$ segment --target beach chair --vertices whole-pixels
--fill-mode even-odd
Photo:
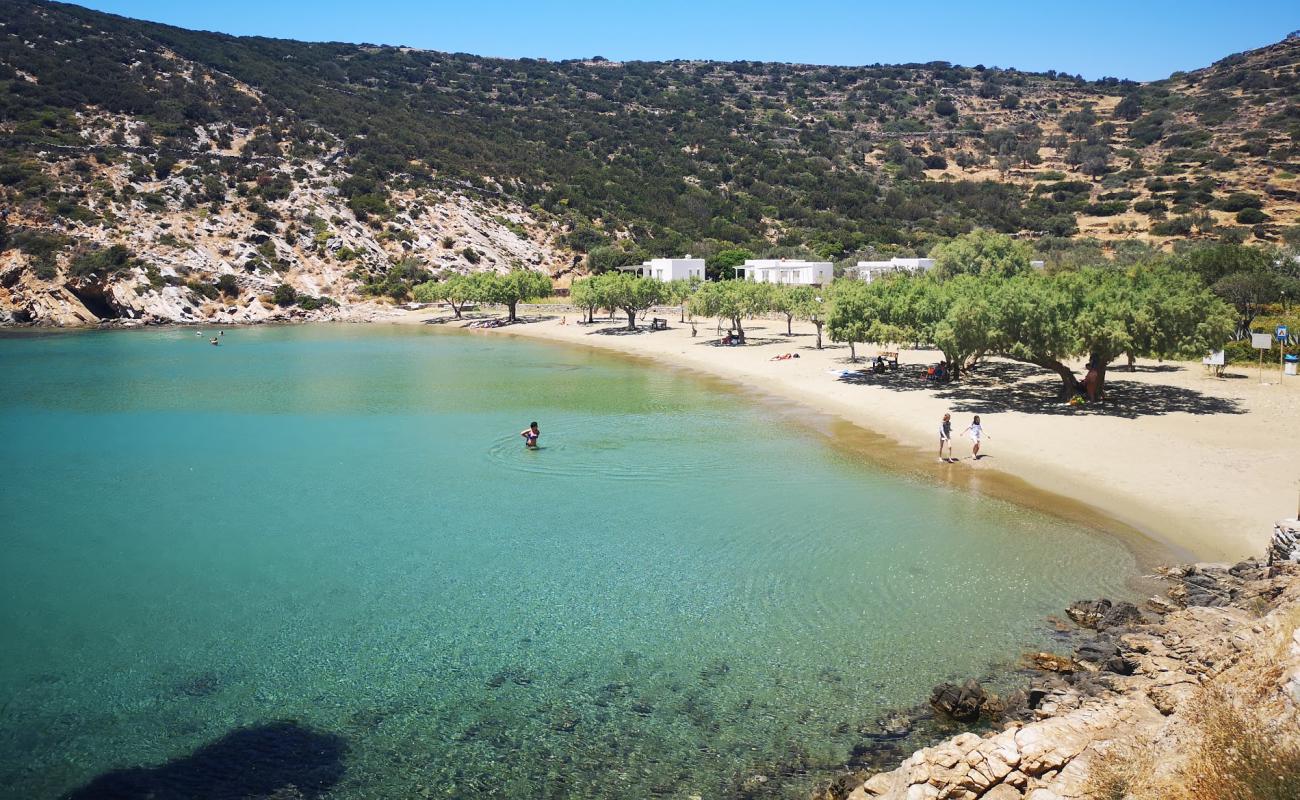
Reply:
[[[666,330],[668,326],[668,320],[664,318],[652,318],[651,325],[651,330]]]

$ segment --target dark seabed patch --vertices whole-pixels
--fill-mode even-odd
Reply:
[[[268,796],[283,790],[296,790],[295,798],[319,798],[340,780],[345,770],[343,759],[347,749],[345,741],[337,735],[312,730],[293,722],[275,722],[258,726],[238,729],[188,755],[155,767],[141,767],[117,770],[102,774],[84,786],[64,795],[64,800],[236,800]]]

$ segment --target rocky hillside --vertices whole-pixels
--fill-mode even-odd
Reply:
[[[0,186],[7,218],[0,242],[0,320],[62,324],[121,319],[252,321],[290,314],[338,314],[361,301],[404,300],[413,282],[441,272],[527,266],[563,279],[570,269],[601,268],[668,253],[710,254],[729,247],[810,252],[824,258],[927,251],[935,242],[979,225],[1032,238],[1046,248],[1061,236],[1167,243],[1188,237],[1269,242],[1287,234],[1300,216],[1300,38],[1226,59],[1211,67],[1151,84],[941,63],[851,68],[760,63],[503,60],[385,46],[305,43],[187,31],[38,0],[4,0],[0,44]]]

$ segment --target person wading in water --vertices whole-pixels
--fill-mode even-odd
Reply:
[[[538,423],[534,420],[529,427],[522,431],[520,435],[524,438],[526,447],[532,449],[538,447],[537,442],[540,435],[540,431],[538,427]]]

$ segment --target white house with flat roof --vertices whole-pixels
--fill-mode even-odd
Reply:
[[[846,269],[846,275],[868,282],[892,273],[901,272],[925,272],[934,266],[934,259],[926,258],[907,258],[893,257],[886,261],[860,261],[853,267]]]
[[[829,284],[833,278],[833,266],[831,262],[813,262],[804,260],[782,259],[749,259],[736,268],[739,278],[760,282],[796,285],[818,286]]]
[[[619,266],[618,270],[633,272],[640,276],[653,278],[664,282],[694,278],[705,280],[705,260],[691,257],[688,253],[684,258],[655,258],[638,265]]]

